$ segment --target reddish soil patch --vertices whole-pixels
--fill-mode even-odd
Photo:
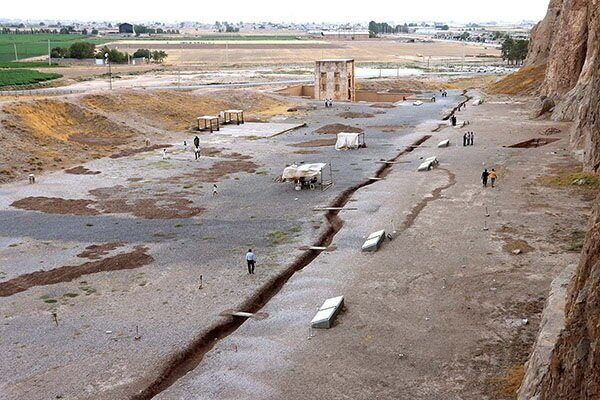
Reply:
[[[230,161],[219,161],[214,164],[210,169],[207,175],[207,180],[204,182],[212,182],[213,177],[218,178],[223,177],[223,176],[240,172],[253,173],[257,171],[258,165],[251,161],[243,160],[234,160]]]
[[[224,153],[222,149],[211,147],[201,147],[200,152],[200,156],[211,157],[218,157],[230,159],[243,160],[248,160],[253,158],[247,155],[242,154],[237,152],[228,153]]]
[[[96,175],[102,173],[99,171],[94,171],[90,170],[83,166],[78,166],[68,169],[64,170],[64,172],[68,174],[81,175]]]
[[[379,104],[374,104],[370,105],[370,107],[375,108],[390,109],[395,108],[395,105],[392,103],[377,103]]]
[[[172,147],[172,145],[168,144],[155,144],[157,145],[145,146],[140,148],[136,148],[124,149],[114,154],[110,155],[110,158],[116,159],[126,157],[140,153],[162,149]]]
[[[166,194],[162,196],[148,197],[137,197],[138,193],[123,186],[118,185],[113,187],[101,188],[90,190],[89,193],[98,198],[97,207],[104,213],[130,213],[139,218],[152,219],[165,219],[188,218],[199,214],[205,210],[204,208],[194,207],[192,201],[182,196],[173,194]]]
[[[126,243],[117,241],[115,242],[111,242],[98,245],[91,245],[85,248],[83,252],[76,256],[82,258],[87,258],[95,260],[100,259],[111,251],[119,247],[121,247]]]
[[[377,129],[380,130],[385,133],[393,133],[398,132],[404,129],[408,128],[408,125],[382,125],[380,126],[369,126],[369,128]]]
[[[28,210],[46,212],[44,213],[63,214],[88,215],[98,215],[99,211],[88,207],[96,203],[94,201],[85,199],[68,199],[44,197],[28,197],[16,201],[11,204],[12,207]]]
[[[130,177],[132,178],[128,178],[127,181],[132,182],[139,182],[143,180],[145,178],[139,177]]]
[[[288,146],[295,147],[306,148],[331,146],[335,145],[336,141],[336,139],[315,139],[317,140],[313,140],[292,144]]]
[[[321,134],[336,134],[344,132],[351,133],[362,133],[363,129],[347,125],[337,123],[335,124],[326,125],[316,130],[315,132]]]
[[[296,154],[300,154],[304,155],[315,154],[321,154],[321,152],[313,150],[298,150],[291,153]]]
[[[101,272],[122,270],[138,268],[149,264],[155,259],[146,253],[148,248],[140,246],[131,252],[120,254],[115,256],[96,261],[92,261],[76,266],[65,266],[48,271],[37,271],[33,273],[22,275],[8,281],[0,283],[0,297],[7,297],[27,290],[33,287],[48,285],[64,282],[68,282],[85,275]]]
[[[357,112],[343,112],[339,114],[336,115],[342,118],[348,119],[361,118],[370,118],[374,117],[374,114],[369,113]]]

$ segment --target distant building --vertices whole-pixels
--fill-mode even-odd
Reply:
[[[135,34],[134,26],[132,24],[126,23],[121,23],[123,24],[119,24],[119,33],[122,34]]]
[[[315,81],[314,98],[320,100],[331,99],[341,101],[355,101],[355,64],[353,59],[330,59],[328,60],[320,60],[316,61],[315,70]]]

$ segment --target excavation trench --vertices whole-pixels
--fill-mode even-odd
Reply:
[[[208,352],[221,340],[233,333],[246,321],[242,318],[228,317],[225,321],[216,325],[197,338],[184,349],[176,353],[172,357],[165,365],[159,376],[149,383],[145,389],[131,397],[132,400],[144,400],[151,399],[168,388],[200,364],[204,356]],[[319,256],[320,251],[307,250],[280,274],[269,281],[253,296],[240,305],[238,309],[251,313],[256,313],[265,306],[268,301],[276,295],[293,275],[307,266]],[[325,215],[327,222],[327,227],[318,237],[313,246],[318,247],[327,247],[332,243],[333,239],[343,226],[343,221],[338,215],[339,211],[328,211]],[[375,180],[366,180],[341,192],[331,203],[329,207],[336,208],[343,208],[355,192],[376,182]],[[425,135],[387,162],[394,162],[404,155],[411,152],[429,139],[432,135]],[[394,164],[384,164],[377,171],[375,177],[384,179]],[[440,193],[445,188],[439,188]],[[427,204],[425,202],[421,209]],[[431,197],[428,201],[434,200]]]
[[[463,90],[462,96],[466,97],[465,98],[465,99],[452,109],[449,114],[448,114],[441,120],[445,121],[449,120],[453,115],[469,101],[472,99],[472,96],[467,95],[467,90]]]

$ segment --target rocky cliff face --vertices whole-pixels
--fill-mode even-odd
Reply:
[[[599,104],[597,94],[600,76],[600,0],[551,0],[546,18],[536,26],[532,33],[530,51],[527,62],[530,65],[546,64],[546,75],[541,90],[541,94],[553,100],[556,106],[551,118],[558,120],[572,120],[576,121],[571,143],[580,150],[587,169],[598,172],[600,168],[600,149],[597,136],[600,124],[598,117]]]
[[[566,310],[566,325],[558,340],[551,357],[550,368],[543,378],[540,399],[545,400],[591,400],[600,398],[600,201],[597,201],[593,218],[591,219],[589,229],[580,264],[574,278],[570,284]]]
[[[552,0],[545,20],[538,24],[532,33],[532,42],[527,63],[531,65],[546,65],[546,76],[540,92],[556,103],[552,116],[555,120],[571,120],[575,122],[570,142],[580,151],[586,170],[600,173],[600,0]],[[580,263],[569,288],[565,311],[566,317],[565,326],[551,355],[550,367],[541,380],[540,400],[583,400],[600,399],[600,196],[596,201]]]
[[[561,11],[563,0],[551,0],[548,9],[548,11],[545,18],[534,27],[531,32],[531,42],[526,63],[526,65],[543,65],[547,64],[552,44],[555,31],[555,25]]]

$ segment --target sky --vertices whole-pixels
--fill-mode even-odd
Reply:
[[[223,1],[191,0],[171,0],[167,1],[153,0],[104,0],[92,3],[79,0],[38,0],[18,1],[0,0],[4,3],[0,17],[9,19],[56,20],[109,21],[128,21],[132,22],[153,21],[167,22],[194,21],[211,23],[215,21],[244,22],[366,22],[373,20],[390,22],[431,21],[479,22],[496,21],[518,22],[524,20],[541,20],[545,14],[549,0],[504,0],[500,1],[480,0],[382,0],[376,1],[340,0],[231,0]]]

